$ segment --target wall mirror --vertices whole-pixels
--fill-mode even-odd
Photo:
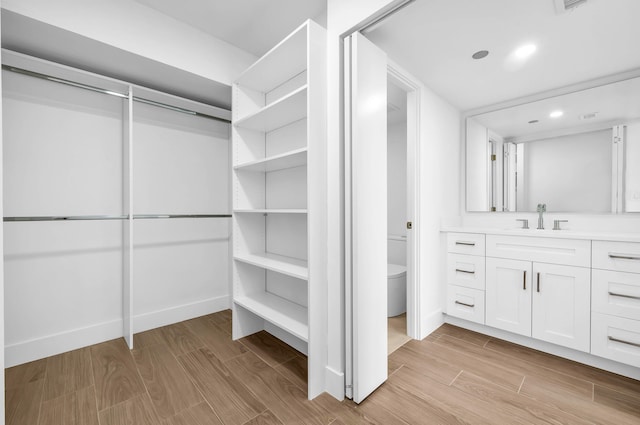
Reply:
[[[535,212],[538,203],[546,203],[549,212],[619,213],[640,211],[640,76],[516,106],[466,117],[466,211],[500,211]]]

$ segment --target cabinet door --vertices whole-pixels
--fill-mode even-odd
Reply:
[[[494,258],[486,257],[486,302],[485,311],[486,325],[531,337],[531,262],[526,261]]]
[[[533,263],[533,312],[532,337],[582,351],[588,352],[590,344],[590,269],[580,267],[535,263]]]

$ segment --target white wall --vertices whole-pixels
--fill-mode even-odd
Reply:
[[[123,215],[122,192],[122,167],[123,99],[3,71],[3,173],[4,215],[10,216],[85,215]],[[6,367],[75,348],[90,328],[91,334],[82,345],[122,336],[122,221],[12,222],[4,224],[5,327]]]
[[[407,199],[406,193],[407,183],[407,131],[406,122],[402,122],[388,125],[387,132],[387,191],[388,213],[388,233],[391,235],[403,235],[407,232],[405,228]]]
[[[457,218],[460,207],[460,197],[456,189],[460,184],[460,112],[437,95],[429,87],[423,86],[421,90],[422,103],[421,118],[421,173],[420,240],[421,250],[419,259],[421,274],[420,278],[421,312],[420,337],[424,338],[442,323],[442,313],[445,295],[444,291],[446,280],[446,254],[445,241],[440,232],[441,225]]]
[[[487,151],[488,129],[473,118],[468,118],[466,125],[466,133],[467,143],[466,152],[467,186],[471,189],[467,191],[466,200],[466,204],[468,209],[475,211],[487,211],[489,203],[487,189],[487,168],[488,164]]]
[[[630,212],[640,212],[640,123],[633,123],[626,126],[626,140],[625,165],[626,169],[625,174],[625,211]]]
[[[611,130],[600,131],[577,134],[523,143],[522,153],[517,160],[522,163],[523,171],[518,178],[518,200],[523,202],[516,207],[521,211],[535,211],[538,203],[546,203],[548,212],[580,211],[590,213],[605,213],[611,211],[611,178],[612,174],[611,149]]]
[[[195,219],[155,219],[134,221],[133,271],[133,295],[134,333],[229,308],[230,218],[199,218]],[[133,214],[226,214],[230,212],[230,197],[229,124],[143,104],[134,103],[133,181]]]
[[[56,0],[2,0],[2,8],[26,16],[153,60],[173,66],[203,77],[228,85],[256,59],[254,56],[216,38],[132,0]]]
[[[406,265],[406,256],[407,244],[406,240],[397,240],[393,237],[406,236],[407,206],[407,125],[406,121],[395,123],[387,125],[387,222],[387,232],[392,238],[388,239],[387,262],[393,264]]]

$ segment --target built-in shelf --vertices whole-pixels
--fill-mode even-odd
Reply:
[[[306,165],[307,161],[307,147],[298,149],[262,159],[244,163],[234,166],[234,169],[244,171],[265,172],[269,172]]]
[[[234,123],[235,127],[246,128],[266,132],[280,128],[286,125],[302,119],[307,116],[307,84],[292,92],[252,114],[244,117]]]
[[[324,146],[326,139],[326,30],[313,21],[308,20],[272,49],[234,81],[232,93],[235,113],[232,126],[233,146],[232,150],[233,214],[234,243],[233,250],[233,317],[232,336],[234,340],[265,330],[295,349],[307,355],[308,397],[313,398],[325,391],[326,357],[326,317],[328,309],[322,268],[325,256],[323,238],[326,233],[326,201],[322,185],[325,178]]]
[[[241,296],[234,299],[235,304],[247,310],[302,340],[308,342],[307,308],[301,306],[277,296],[264,292],[258,292]]]
[[[306,70],[307,64],[307,24],[302,25],[268,52],[243,73],[235,82],[240,86],[244,86],[256,91],[265,93],[270,91],[284,82]]]
[[[233,213],[253,213],[274,214],[307,214],[307,209],[234,209]]]
[[[270,253],[236,253],[233,258],[238,261],[257,266],[299,279],[306,280],[308,279],[308,270],[307,261]]]

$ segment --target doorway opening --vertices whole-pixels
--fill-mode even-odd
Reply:
[[[407,307],[408,303],[407,294],[407,259],[412,255],[411,247],[407,242],[407,222],[409,222],[407,210],[407,91],[393,80],[392,76],[388,75],[387,82],[387,234],[387,287],[388,355],[410,340],[407,329]]]

